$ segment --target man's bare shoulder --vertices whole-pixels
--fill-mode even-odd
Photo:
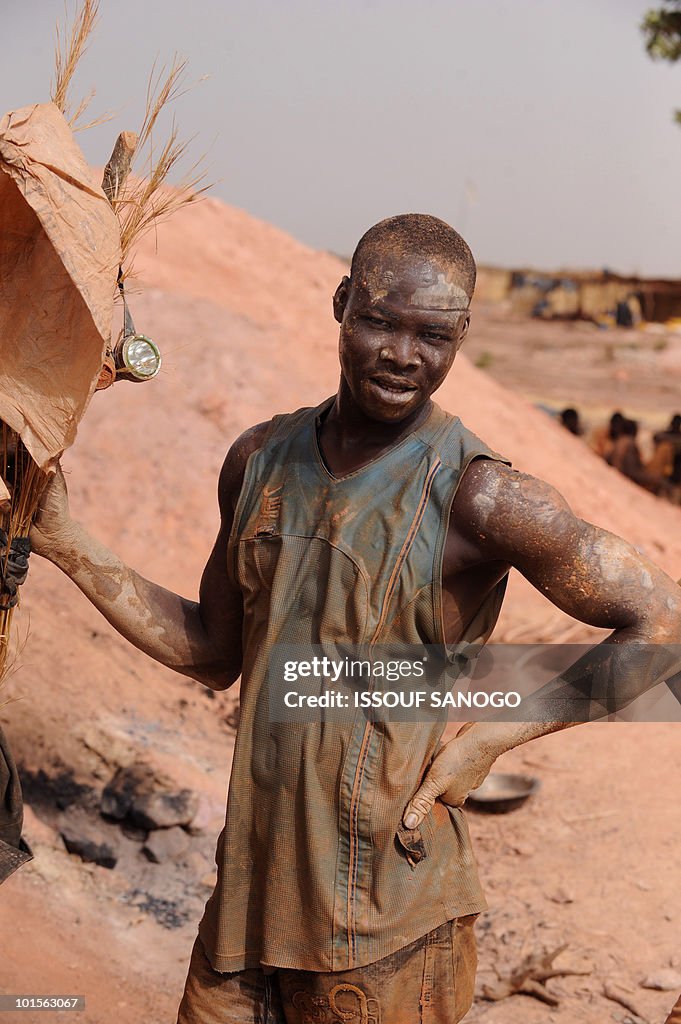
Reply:
[[[271,425],[271,421],[264,421],[247,429],[238,437],[229,450],[225,458],[220,474],[218,486],[218,493],[220,506],[224,513],[227,509],[234,510],[243,482],[246,465],[251,454],[261,448]]]
[[[514,548],[536,544],[539,538],[561,534],[575,522],[575,517],[567,502],[557,489],[545,481],[518,471],[500,462],[489,459],[476,459],[466,470],[459,485],[452,508],[450,526],[469,540],[486,549],[494,556],[507,556]]]

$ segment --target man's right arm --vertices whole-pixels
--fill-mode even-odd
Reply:
[[[241,670],[242,596],[227,575],[227,545],[248,456],[260,447],[269,424],[264,422],[243,433],[228,452],[220,474],[218,493],[221,521],[218,535],[202,576],[198,601],[189,600],[143,578],[87,532],[83,526],[70,517],[65,481],[59,469],[48,485],[30,535],[32,550],[47,558],[65,572],[122,636],[153,659],[214,689],[225,689],[237,679]]]

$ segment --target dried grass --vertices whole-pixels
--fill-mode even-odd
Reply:
[[[68,98],[69,89],[78,64],[87,49],[89,38],[93,31],[99,16],[99,0],[83,0],[82,6],[78,10],[69,31],[67,19],[65,23],[64,38],[58,22],[56,26],[55,66],[55,82],[52,94],[52,101],[66,117],[69,109]],[[75,117],[82,115],[89,102],[87,98],[78,105]]]
[[[107,113],[103,114],[85,124],[77,123],[88,108],[95,94],[94,88],[80,101],[74,111],[70,110],[69,91],[77,67],[88,47],[90,38],[99,19],[99,0],[83,0],[69,28],[67,13],[65,17],[63,34],[58,22],[56,26],[55,61],[55,79],[51,96],[53,102],[64,115],[73,131],[81,131],[108,122],[114,115]]]
[[[184,206],[194,201],[211,186],[205,182],[204,156],[191,166],[180,182],[172,188],[166,187],[169,174],[185,156],[190,141],[181,141],[174,121],[164,144],[159,149],[154,144],[154,132],[162,113],[186,91],[186,75],[187,61],[175,55],[169,67],[153,65],[148,82],[144,117],[139,133],[136,156],[141,155],[146,163],[140,177],[131,178],[112,203],[120,223],[123,278],[131,274],[131,253],[134,246],[149,230]],[[68,94],[77,67],[88,46],[90,38],[99,18],[99,0],[82,0],[70,26],[65,17],[65,28],[56,27],[55,76],[52,99],[67,119],[72,130],[83,130],[110,120],[112,115],[106,114],[84,125],[77,125],[95,94],[93,89],[71,113]]]
[[[121,251],[125,277],[131,273],[130,257],[133,247],[144,234],[182,207],[194,201],[211,186],[205,183],[204,156],[191,166],[180,182],[172,188],[166,186],[170,171],[185,157],[190,141],[181,141],[174,119],[169,134],[160,151],[155,150],[153,134],[160,115],[172,102],[185,92],[186,61],[175,56],[168,69],[163,65],[159,70],[154,64],[148,83],[145,114],[141,128],[135,157],[141,153],[146,164],[142,178],[130,179],[114,204],[121,226]]]

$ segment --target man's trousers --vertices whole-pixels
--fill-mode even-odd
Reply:
[[[470,915],[447,923],[405,947],[369,965],[345,971],[326,973],[278,968],[270,972],[256,968],[221,974],[213,969],[198,937],[194,946],[184,993],[178,1016],[178,1024],[455,1024],[463,1018],[472,1003],[477,957],[473,926],[477,915]]]

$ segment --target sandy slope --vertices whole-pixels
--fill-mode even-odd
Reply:
[[[136,266],[146,290],[131,300],[138,329],[156,338],[165,353],[160,379],[142,388],[124,384],[94,397],[75,447],[65,460],[74,514],[146,576],[192,597],[217,529],[216,477],[225,452],[240,430],[273,414],[315,403],[334,391],[337,383],[336,331],[329,299],[344,269],[332,256],[312,252],[276,229],[210,198],[177,216],[141,249]],[[36,837],[37,861],[3,886],[0,901],[3,953],[0,962],[0,991],[84,992],[89,1002],[86,1020],[98,1024],[172,1020],[195,924],[210,883],[210,849],[219,827],[234,735],[226,720],[231,695],[209,700],[201,688],[160,668],[126,646],[68,582],[47,564],[35,564],[20,618],[31,623],[29,643],[4,693],[23,698],[0,711],[19,758],[30,772],[68,773],[97,792],[118,766],[141,754],[204,796],[209,824],[194,860],[173,876],[129,860],[129,873],[85,867],[59,849],[48,826],[32,818],[26,831]],[[565,1005],[554,1012],[521,998],[492,1007],[480,1003],[473,1015],[488,1021],[604,1021],[616,1007],[597,994],[615,955],[620,976],[633,985],[645,971],[663,965],[677,952],[680,818],[673,777],[679,766],[677,726],[607,725],[578,729],[509,755],[510,763],[533,765],[545,784],[535,803],[506,819],[474,818],[473,827],[492,909],[488,931],[512,958],[524,938],[532,946],[562,938],[596,968],[595,979],[553,983],[566,992]],[[681,514],[620,478],[544,416],[461,358],[437,399],[519,467],[555,483],[579,514],[625,536],[671,573],[681,577]],[[531,640],[564,631],[564,618],[521,580],[515,580],[497,635]],[[170,931],[125,902],[131,877],[187,909],[187,922]],[[664,994],[641,994],[653,1021],[672,1000]],[[483,967],[500,957],[485,936]],[[561,886],[573,902],[556,902],[550,896]],[[479,310],[477,331],[485,331],[485,310]],[[579,626],[572,639],[590,634]]]

